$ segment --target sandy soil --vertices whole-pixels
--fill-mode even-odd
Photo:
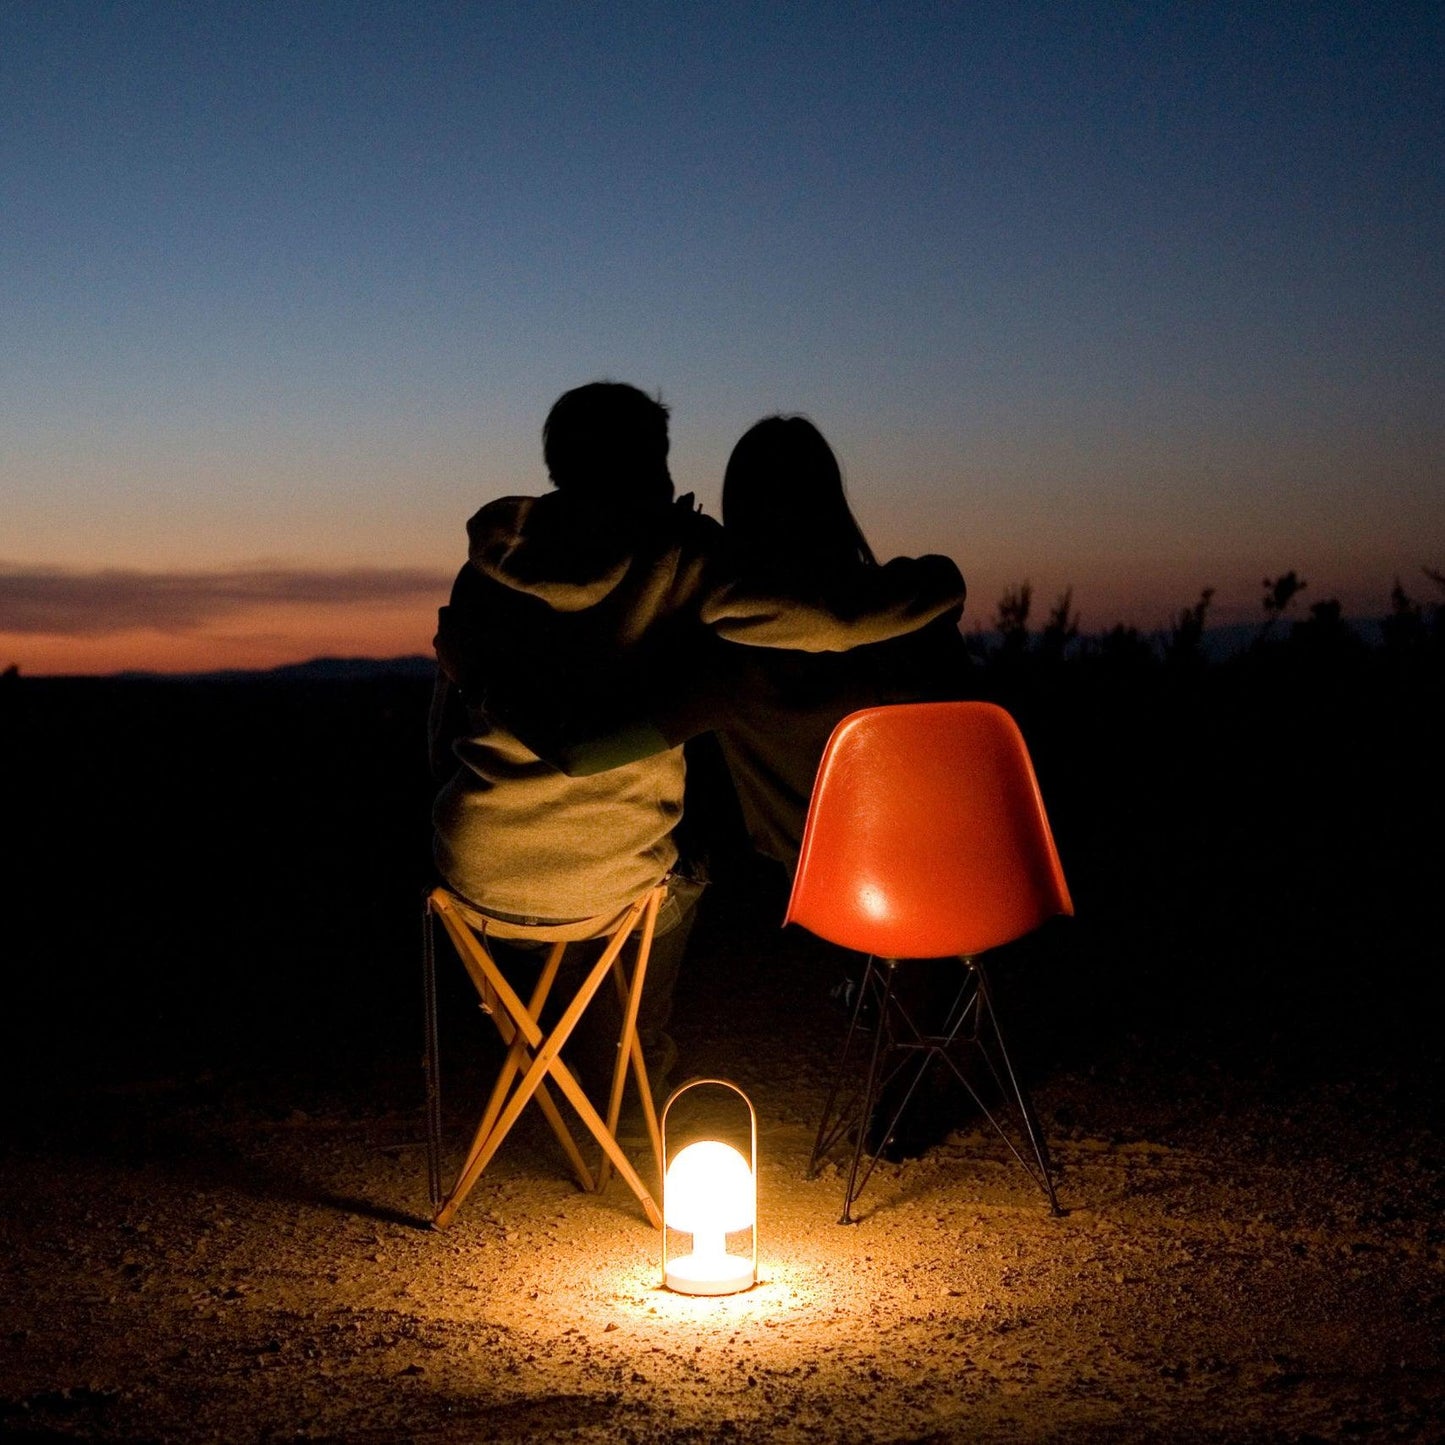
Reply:
[[[658,1288],[658,1238],[625,1188],[579,1193],[544,1125],[526,1119],[445,1234],[428,1230],[415,895],[426,867],[425,682],[197,684],[42,683],[0,694],[5,823],[17,845],[1,874],[0,1168],[0,1437],[123,1441],[834,1440],[1432,1441],[1445,1439],[1442,1052],[1430,985],[1438,973],[1442,694],[1436,678],[1362,660],[1313,675],[1267,657],[1204,677],[1046,670],[1020,701],[1078,910],[997,961],[1000,1004],[1054,1151],[1065,1218],[970,1122],[923,1158],[877,1171],[853,1227],[840,1227],[837,1169],[803,1177],[841,1021],[826,1001],[841,960],[805,935],[778,930],[782,902],[744,876],[709,889],[676,1004],[679,1072],[724,1073],[746,1087],[760,1114],[761,1283],[747,1295],[700,1302]],[[448,1139],[456,1152],[491,1056],[456,966],[443,974]]]
[[[5,1226],[0,1334],[0,1430],[7,1438],[136,1440],[933,1439],[1427,1440],[1445,1438],[1445,1259],[1440,1221],[1442,1147],[1406,1071],[1387,1068],[1333,1082],[1233,1070],[1132,1038],[1088,1066],[1045,1070],[1033,1090],[1057,1158],[1065,1218],[1051,1218],[1038,1191],[993,1138],[965,1127],[918,1161],[879,1167],[851,1228],[836,1223],[843,1185],[834,1165],[811,1183],[803,1176],[838,1025],[819,1004],[838,961],[816,944],[714,913],[700,933],[676,1025],[685,1067],[737,1076],[760,1118],[760,1284],[749,1293],[713,1301],[676,1296],[658,1288],[659,1238],[617,1180],[599,1197],[578,1192],[541,1121],[524,1123],[445,1234],[428,1231],[417,1057],[373,1059],[344,1078],[297,1060],[78,1091],[13,1133],[0,1188]],[[455,1033],[447,1126],[457,1141],[481,1073]],[[1041,968],[1069,948],[1066,924],[1049,937]],[[1014,1000],[1017,1032],[1027,1038],[1028,990]]]

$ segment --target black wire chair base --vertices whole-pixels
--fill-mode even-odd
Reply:
[[[855,997],[850,1022],[808,1166],[808,1178],[815,1178],[823,1159],[845,1138],[853,1147],[840,1223],[853,1223],[852,1208],[872,1174],[885,1144],[895,1135],[931,1069],[946,1069],[1046,1196],[1052,1215],[1061,1215],[1046,1143],[1030,1100],[1017,1079],[997,1019],[986,973],[977,959],[960,959],[964,977],[942,1022],[930,1033],[895,987],[899,960],[869,958]],[[861,1085],[844,1083],[857,1075],[858,1045],[866,1045],[869,1054]],[[1015,1112],[1022,1127],[1012,1133],[1003,1123],[1006,1112]],[[888,1099],[887,1118],[874,1118],[883,1099]],[[993,1107],[979,1092],[990,1085]],[[966,1065],[981,1065],[984,1077]]]

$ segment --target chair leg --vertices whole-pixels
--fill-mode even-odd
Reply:
[[[477,1130],[478,1137],[483,1140],[491,1129],[505,1102],[510,1087],[517,1074],[532,1061],[526,1040],[507,1014],[493,1011],[492,1017],[508,1049],[503,1065],[496,1079]],[[564,945],[556,945],[550,951],[527,1005],[527,1013],[531,1018],[540,1022],[541,1013],[559,969],[565,949]]]
[[[637,1198],[651,1224],[661,1228],[661,1216],[653,1197],[614,1138],[621,1090],[629,1065],[638,1080],[658,1162],[662,1152],[642,1051],[636,1037],[637,1008],[662,891],[657,890],[628,909],[549,1034],[544,1035],[539,1020],[566,945],[555,946],[528,1004],[524,1004],[479,938],[461,919],[445,890],[435,888],[427,899],[428,914],[441,920],[509,1052],[453,1188],[434,1209],[433,1227],[445,1228],[529,1102],[534,1096],[585,1190],[599,1188],[578,1149],[576,1141],[551,1096],[551,1086],[558,1087],[603,1151],[603,1167],[617,1170]],[[598,989],[615,969],[631,1004],[614,1068],[612,1120],[603,1121],[560,1054]],[[619,961],[623,946],[636,928],[642,948],[640,963],[629,980]],[[429,1040],[428,1065],[434,1064],[434,1039]],[[434,934],[427,932],[426,941],[430,948]]]
[[[1016,1076],[998,1018],[986,972],[978,959],[964,958],[965,978],[950,1014],[945,1033],[937,1037],[932,1052],[949,1068],[1017,1162],[1028,1172],[1044,1193],[1053,1216],[1062,1216],[1053,1181],[1051,1164],[1044,1136],[1029,1097]],[[1016,1106],[1032,1160],[1027,1158],[959,1064],[954,1054],[960,1046],[969,1047],[987,1068],[1005,1104]]]
[[[529,1004],[524,1006],[499,972],[485,949],[433,892],[427,905],[439,914],[454,948],[478,992],[482,1009],[492,1020],[510,1052],[458,1178],[466,1171],[488,1128],[494,1124],[507,1081],[515,1076],[522,1060],[530,1059],[525,1038],[520,1038],[513,1021],[525,1008],[532,1021],[538,1021],[566,948],[562,944],[551,949]],[[544,1084],[538,1091],[539,1106],[572,1167],[582,1188],[591,1190],[594,1179]]]
[[[662,889],[655,889],[648,899],[637,944],[632,976],[628,979],[621,950],[614,961],[613,974],[623,1012],[623,1021],[612,1076],[606,1125],[609,1135],[615,1138],[629,1066],[633,1071],[652,1140],[660,1178],[661,1170],[661,1144],[643,1052],[637,1037],[636,1024],[649,962],[657,915],[662,898]],[[607,1182],[610,1161],[604,1150],[595,1188],[600,1192]]]
[[[457,954],[479,994],[482,1009],[492,1020],[509,1052],[450,1193],[441,1196],[439,1174],[433,1208],[433,1227],[444,1228],[473,1186],[507,1129],[498,1134],[490,1151],[486,1147],[497,1122],[509,1082],[532,1057],[528,1042],[542,1038],[538,1021],[565,952],[565,945],[557,944],[550,951],[528,1004],[524,1005],[473,932],[455,914],[441,890],[434,890],[427,900],[428,911],[440,917]],[[538,1105],[584,1190],[592,1190],[594,1179],[544,1081],[535,1086]]]
[[[979,997],[979,1025],[986,1018],[990,1026],[1011,1091],[1018,1106],[1026,1134],[1037,1162],[1038,1172],[1035,1177],[1047,1197],[1052,1215],[1059,1217],[1063,1212],[1059,1206],[1053,1181],[1051,1163],[1044,1135],[1029,1097],[1019,1082],[1012,1065],[993,1002],[991,989],[982,966],[975,960],[968,960],[977,977]],[[1024,1167],[1029,1168],[1005,1134],[1005,1141]]]
[[[868,958],[845,1039],[835,1070],[808,1166],[807,1178],[815,1178],[822,1158],[846,1132],[851,1121],[854,1135],[843,1209],[839,1223],[854,1223],[850,1208],[867,1183],[877,1162],[873,1155],[865,1167],[862,1162],[869,1122],[882,1085],[881,1055],[892,1008],[895,961]],[[865,1003],[871,1003],[876,1010],[863,1089],[844,1106],[836,1106],[847,1075],[855,1041],[859,1039]]]
[[[559,1055],[586,1006],[611,968],[626,933],[625,927],[609,944],[549,1035],[544,1039],[538,1026],[517,1001],[507,1009],[533,1052],[530,1066],[511,1094],[486,1137],[472,1155],[444,1205],[434,1218],[434,1227],[444,1228],[485,1168],[527,1104],[549,1073],[639,1200],[651,1223],[660,1228],[661,1218],[652,1197]]]
[[[638,1092],[650,1142],[656,1177],[660,1185],[663,1178],[663,1150],[659,1120],[653,1093],[653,1084],[647,1068],[643,1049],[635,1028],[635,1020],[630,1035],[630,1049],[633,1077]],[[657,914],[666,896],[666,888],[661,884],[654,894],[651,911],[644,928],[647,961],[650,963]],[[646,973],[634,979],[633,984],[639,1010],[646,977]]]
[[[652,1083],[646,1067],[644,1055],[640,1041],[634,1037],[631,1047],[631,1054],[634,1079],[642,1102],[642,1109],[651,1147],[656,1176],[660,1184],[663,1176],[663,1156],[660,1125],[652,1090]]]
[[[834,1113],[834,1107],[846,1076],[848,1063],[861,1021],[865,998],[869,995],[873,978],[873,960],[869,957],[852,1008],[848,1029],[835,1066],[806,1173],[809,1180],[816,1177],[822,1158],[830,1151],[845,1131],[848,1119],[852,1116],[852,1109],[846,1105]]]
[[[570,1103],[639,1200],[650,1222],[661,1228],[661,1216],[652,1197],[590,1101],[559,1054],[606,974],[610,971],[629,929],[625,928],[615,935],[552,1031],[536,1050],[533,1063],[497,1122],[492,1141],[475,1167],[478,1176],[542,1079],[550,1073]]]
[[[839,1223],[848,1224],[855,1222],[851,1215],[851,1206],[871,1175],[878,1156],[874,1155],[860,1180],[858,1174],[870,1118],[877,1101],[878,1085],[878,1066],[882,1040],[888,1024],[889,1008],[893,992],[895,962],[887,959],[883,965],[883,980],[862,1102],[855,1129],[854,1147],[845,1194],[843,1210]],[[870,958],[869,971],[874,972],[878,965]]]
[[[466,1174],[495,1126],[513,1081],[532,1058],[527,1042],[505,1011],[492,1010],[493,1021],[509,1049],[458,1175],[459,1179]],[[536,1096],[539,1107],[573,1169],[582,1188],[589,1191],[595,1187],[594,1179],[543,1080],[538,1086]],[[528,1016],[538,1022],[564,957],[565,944],[557,944],[551,949],[527,1005]]]
[[[559,1087],[602,1147],[605,1155],[635,1195],[653,1227],[662,1228],[662,1216],[651,1194],[591,1103],[570,1071],[561,1064],[558,1079]]]
[[[890,1027],[887,1032],[891,1046],[907,1055],[915,1055],[914,1061],[900,1061],[880,1083],[876,1091],[874,1109],[881,1103],[883,1092],[892,1080],[911,1068],[912,1074],[902,1095],[887,1118],[880,1120],[877,1130],[872,1129],[871,1109],[869,1120],[870,1132],[876,1132],[879,1142],[879,1153],[892,1140],[932,1062],[935,1047],[917,1023],[895,988],[890,995],[890,1020],[902,1025],[897,1029]]]
[[[892,1038],[896,1026],[901,1048],[917,1054],[917,1063],[897,1066],[915,1069],[902,1098],[880,1131],[884,1141],[896,1130],[930,1066],[936,1060],[948,1067],[1018,1162],[1041,1188],[1055,1217],[1061,1215],[1047,1145],[1035,1111],[1012,1066],[994,1005],[987,975],[977,960],[964,958],[965,975],[939,1033],[920,1025],[894,987],[895,962],[869,959],[808,1167],[808,1178],[815,1177],[821,1157],[839,1140],[850,1118],[856,1118],[856,1130],[841,1223],[854,1223],[851,1211],[878,1161],[875,1153],[864,1167],[865,1135],[884,1085],[880,1054],[884,1036]],[[856,1114],[849,1107],[833,1112],[855,1041],[865,997],[876,1001],[879,1010],[861,1103]],[[1030,1158],[1025,1155],[954,1055],[969,1049],[984,1062],[1006,1104],[1017,1109]],[[896,1068],[889,1072],[889,1079],[899,1076]]]

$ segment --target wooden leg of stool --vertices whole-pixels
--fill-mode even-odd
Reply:
[[[632,977],[628,979],[620,950],[614,964],[613,976],[624,1015],[614,1067],[606,1122],[608,1133],[615,1139],[629,1066],[633,1069],[651,1134],[656,1134],[655,1116],[644,1058],[635,1030],[655,928],[656,918],[663,891],[660,887],[649,896],[643,916]],[[605,1152],[597,1173],[597,1190],[601,1190],[607,1182],[610,1160]],[[654,1153],[660,1158],[660,1135]]]

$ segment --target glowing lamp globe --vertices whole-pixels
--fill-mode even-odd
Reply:
[[[663,1184],[663,1284],[673,1291],[693,1295],[725,1295],[751,1288],[757,1278],[756,1201],[756,1120],[750,1103],[736,1086],[725,1080],[695,1080],[676,1091],[663,1111],[664,1157],[666,1152],[666,1117],[673,1101],[685,1090],[700,1084],[717,1084],[736,1091],[748,1106],[753,1139],[752,1164],[736,1148],[716,1140],[698,1140],[679,1150],[666,1169]],[[746,1230],[752,1233],[752,1250],[748,1256],[728,1253],[727,1235]],[[692,1252],[669,1257],[667,1235],[669,1230],[692,1236]]]

